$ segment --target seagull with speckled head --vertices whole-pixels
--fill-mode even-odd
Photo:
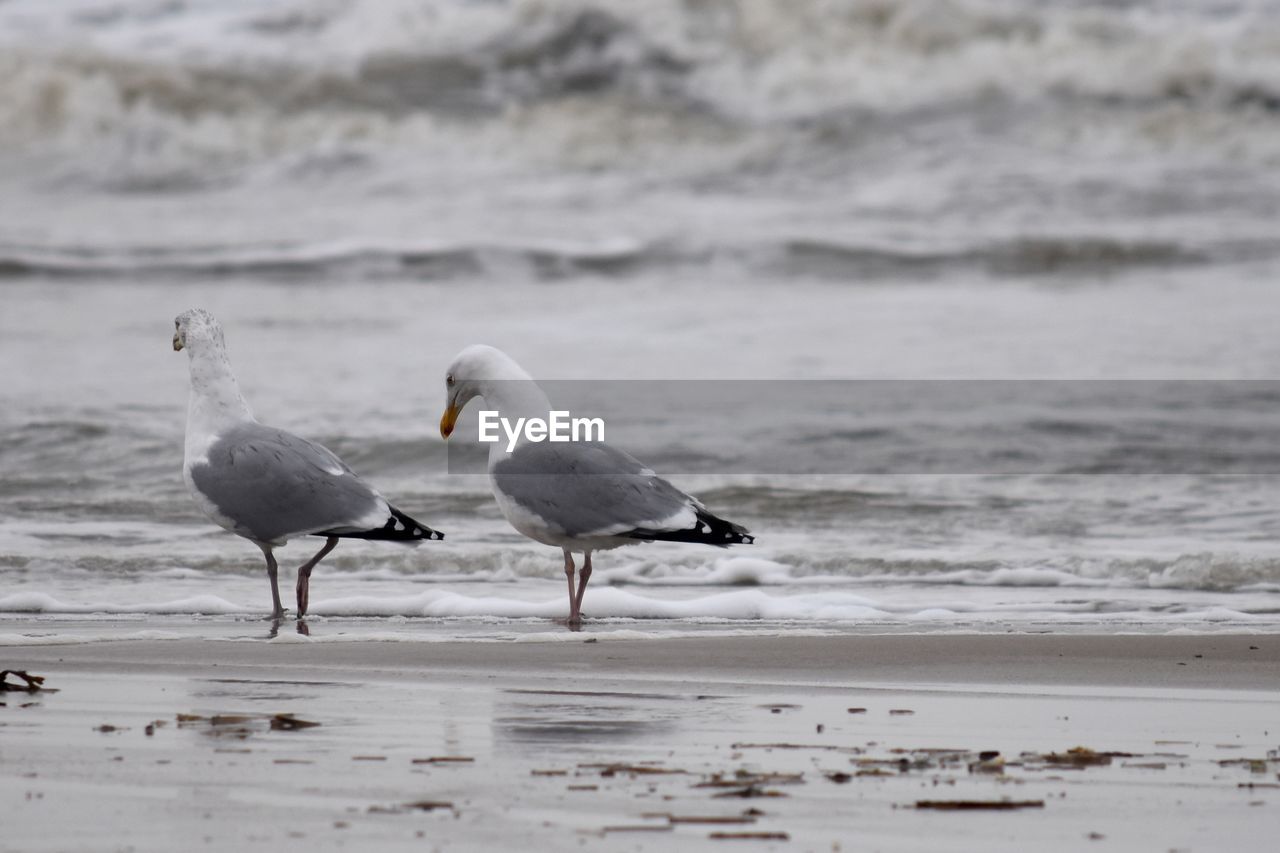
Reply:
[[[190,388],[183,471],[186,484],[197,504],[215,523],[259,546],[266,560],[275,618],[284,616],[277,584],[278,566],[272,551],[296,536],[325,536],[325,545],[298,569],[296,591],[298,618],[306,615],[311,571],[344,537],[414,544],[427,539],[443,539],[443,534],[424,525],[392,506],[329,449],[281,429],[266,426],[255,419],[241,393],[227,355],[222,328],[213,315],[201,308],[182,312],[175,320],[174,351],[186,350],[189,356]]]

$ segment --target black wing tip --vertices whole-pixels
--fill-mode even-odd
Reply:
[[[640,528],[630,531],[624,535],[645,541],[667,541],[706,544],[718,547],[726,547],[739,544],[754,544],[755,538],[746,528],[713,515],[705,510],[697,510],[695,527],[677,530],[659,530]]]
[[[439,541],[444,539],[444,533],[428,527],[395,508],[390,506],[390,516],[383,527],[352,533],[326,533],[321,535],[330,535],[345,538],[405,542],[415,542],[433,540]]]

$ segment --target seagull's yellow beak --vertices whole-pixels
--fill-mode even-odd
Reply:
[[[460,414],[460,410],[450,403],[447,407],[441,418],[440,425],[440,433],[443,439],[448,439],[454,429],[457,420]]]
[[[172,341],[174,351],[180,351],[184,348],[183,343],[178,333],[175,331]]]

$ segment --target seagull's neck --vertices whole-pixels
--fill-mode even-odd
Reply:
[[[536,382],[524,375],[520,378],[496,380],[487,383],[481,395],[482,410],[494,411],[514,429],[521,419],[537,418],[546,421],[552,408],[548,398]],[[489,461],[490,467],[507,455],[508,438],[504,430],[499,428],[499,441],[490,444]],[[524,433],[521,429],[517,444],[525,443]]]
[[[209,346],[191,350],[189,361],[191,390],[189,401],[186,440],[186,456],[189,464],[195,456],[203,456],[209,445],[218,435],[236,424],[254,420],[252,413],[242,395],[224,349],[218,346]]]

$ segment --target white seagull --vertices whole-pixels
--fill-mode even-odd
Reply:
[[[410,543],[444,537],[393,507],[327,448],[287,432],[258,423],[242,396],[228,360],[221,326],[210,312],[193,308],[175,319],[174,351],[188,351],[191,388],[185,442],[183,477],[196,503],[216,524],[255,543],[266,558],[275,618],[284,616],[277,584],[277,564],[272,551],[294,537],[312,535],[327,537],[324,546],[297,570],[297,617],[306,615],[311,570],[344,538],[374,539]]]
[[[592,571],[591,552],[649,541],[695,542],[721,546],[753,543],[753,537],[742,527],[711,514],[701,502],[672,485],[631,456],[602,442],[531,442],[522,434],[511,453],[503,440],[490,445],[488,467],[493,493],[501,512],[516,530],[535,541],[562,549],[568,586],[570,626],[580,625],[583,595]],[[545,394],[516,362],[497,348],[477,344],[461,351],[445,376],[447,406],[440,423],[441,436],[448,439],[464,406],[475,397],[482,398],[485,408],[514,424],[519,417],[548,418],[551,407]],[[573,552],[582,552],[583,560],[575,593]]]

